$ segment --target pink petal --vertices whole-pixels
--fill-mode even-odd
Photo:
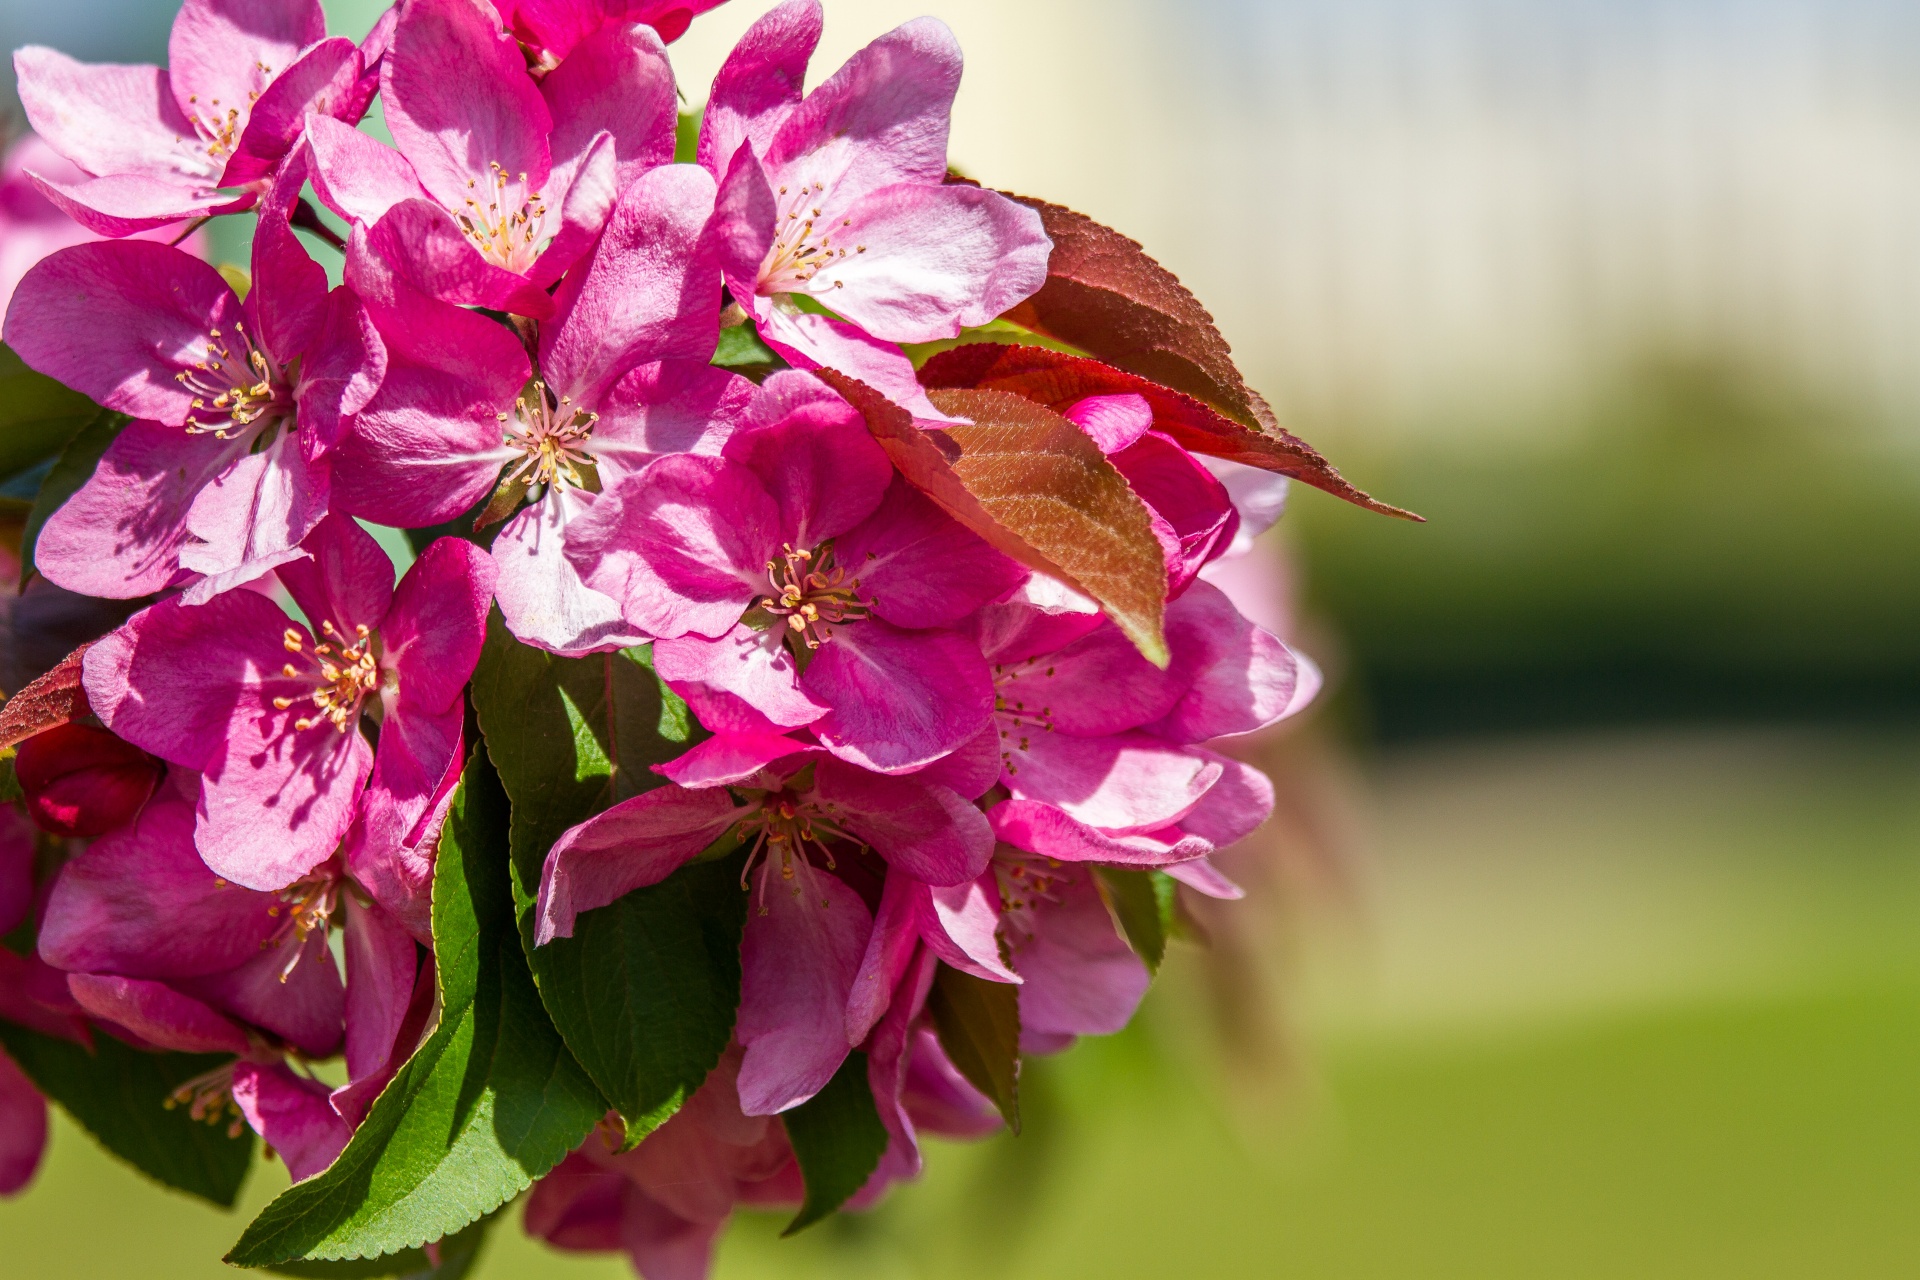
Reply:
[[[1001,961],[998,934],[1001,912],[999,893],[992,877],[985,875],[963,884],[929,889],[921,931],[930,949],[952,967],[990,981],[1018,983],[1022,980]]]
[[[541,290],[550,288],[593,249],[621,194],[613,137],[603,131],[590,138],[583,156],[564,173],[556,172],[553,182],[567,181],[559,210],[559,226],[525,273],[529,282]]]
[[[318,637],[329,639],[327,628],[350,643],[360,626],[380,630],[394,596],[392,562],[374,538],[352,520],[332,514],[322,521],[302,546],[311,558],[282,567],[278,575]]]
[[[283,1160],[293,1181],[300,1182],[325,1170],[337,1158],[351,1136],[352,1130],[330,1107],[326,1085],[297,1075],[282,1064],[265,1065],[244,1061],[234,1067],[232,1096],[250,1125]]]
[[[849,1044],[863,1044],[890,1008],[895,989],[905,974],[919,944],[921,921],[927,909],[928,886],[902,870],[890,868],[884,880],[882,895],[846,1007],[846,1033]]]
[[[1002,716],[1002,742],[1007,758],[1004,779],[1014,797],[1053,805],[1080,822],[1117,834],[1147,833],[1172,825],[1191,811],[1222,775],[1223,765],[1205,754],[1136,733],[1087,740],[1012,725]]]
[[[207,576],[187,590],[182,599],[193,605],[303,557],[302,543],[326,513],[330,484],[327,468],[307,462],[298,437],[284,429],[266,449],[247,454],[201,489],[188,512],[187,527],[194,540],[181,545],[180,567]]]
[[[371,226],[396,205],[410,199],[429,199],[405,156],[346,123],[322,116],[308,118],[304,133],[314,159],[311,178],[323,203],[346,220]]]
[[[574,562],[588,585],[620,602],[625,617],[643,632],[662,637],[726,634],[756,596],[769,589],[767,564],[784,539],[778,509],[751,470],[719,458],[670,455],[602,496],[569,531]]]
[[[1048,805],[1026,800],[1010,800],[997,805],[988,816],[994,833],[1000,839],[1017,847],[1059,862],[1092,862],[1122,866],[1165,867],[1211,853],[1218,847],[1199,836],[1172,829],[1146,834],[1114,835],[1093,828]]]
[[[717,177],[726,172],[741,144],[750,142],[755,153],[764,155],[775,131],[801,99],[806,69],[823,30],[824,16],[819,0],[786,0],[754,22],[729,55],[712,85],[698,146],[698,162]]]
[[[8,807],[0,816],[0,932],[10,932],[24,920],[34,905],[35,827],[17,808]]]
[[[261,97],[273,78],[293,65],[302,50],[326,38],[325,17],[320,0],[185,0],[172,25],[167,56],[173,92],[181,111],[209,120],[226,118],[229,109],[237,109],[243,122],[256,98]]]
[[[1245,897],[1245,891],[1213,867],[1207,858],[1203,857],[1171,865],[1166,868],[1167,873],[1182,884],[1212,898],[1223,900],[1238,900]]]
[[[498,569],[497,595],[507,628],[522,642],[566,657],[624,648],[649,641],[650,635],[627,622],[615,600],[587,586],[566,554],[571,513],[579,513],[586,504],[579,494],[550,491],[546,497],[510,520],[493,542],[492,554]]]
[[[487,260],[446,209],[424,200],[406,200],[390,208],[368,232],[368,242],[374,252],[400,267],[411,286],[427,296],[454,304],[502,310],[541,320],[552,314],[552,299],[527,277]]]
[[[804,865],[791,882],[782,878],[775,857],[768,857],[758,871],[742,947],[742,994],[735,1035],[745,1050],[738,1084],[741,1109],[747,1115],[773,1115],[801,1104],[825,1086],[849,1053],[845,1012],[872,926],[872,916],[859,895],[832,874]]]
[[[119,173],[75,183],[56,183],[29,174],[40,193],[71,218],[102,237],[134,236],[182,221],[243,211],[253,206],[257,198],[251,190],[234,195],[183,184],[171,174]]]
[[[11,1196],[23,1190],[31,1181],[38,1167],[46,1145],[48,1130],[47,1107],[35,1087],[4,1052],[0,1050],[0,1196]]]
[[[372,750],[356,726],[343,734],[326,721],[301,731],[292,723],[302,712],[298,706],[281,714],[264,711],[231,721],[226,757],[204,774],[196,842],[207,865],[233,883],[264,890],[280,889],[308,875],[331,858],[350,828],[359,794],[371,768]]]
[[[341,1046],[344,994],[340,977],[323,931],[315,930],[302,941],[290,935],[250,958],[245,964],[227,972],[175,981],[175,988],[240,1021],[264,1029],[316,1059],[334,1055]]]
[[[1144,397],[1134,394],[1087,397],[1066,408],[1062,414],[1078,426],[1109,456],[1129,447],[1153,426],[1153,411]]]
[[[1120,936],[1086,869],[1075,870],[1055,879],[1052,897],[1035,900],[1032,909],[1032,930],[1015,944],[1012,963],[1024,980],[1019,996],[1022,1032],[1074,1035],[1115,1033],[1126,1026],[1151,980],[1147,968]]]
[[[926,784],[936,784],[948,787],[966,799],[977,799],[999,781],[1002,767],[998,726],[991,724],[951,753],[906,776]]]
[[[316,263],[294,233],[289,220],[311,168],[304,151],[284,167],[258,208],[251,259],[251,277],[258,285],[249,292],[245,307],[252,321],[251,330],[267,349],[284,361],[309,351],[318,343],[325,325],[329,290],[326,271]]]
[[[609,904],[635,889],[659,882],[718,838],[740,815],[724,789],[689,790],[667,784],[629,799],[570,829],[556,841],[545,860],[537,909],[537,944],[544,945],[555,937],[571,937],[577,914]]]
[[[914,629],[952,626],[985,604],[1009,593],[1027,577],[1028,571],[951,518],[899,476],[894,476],[882,503],[870,518],[835,542],[837,561],[860,582],[862,597],[873,601],[875,614],[898,627]]]
[[[759,273],[774,243],[779,212],[773,187],[763,167],[751,148],[741,148],[721,173],[711,221],[703,234],[702,253],[718,265],[729,288],[742,298],[753,295]],[[701,145],[705,147],[712,125],[703,125]],[[713,120],[711,103],[707,120]]]
[[[700,788],[734,785],[749,780],[775,762],[817,748],[784,735],[757,733],[719,733],[696,746],[671,762],[653,767],[653,771],[682,787]]]
[[[147,1043],[165,1049],[199,1053],[245,1053],[249,1042],[242,1028],[201,1001],[181,994],[161,982],[108,975],[74,973],[68,976],[69,989],[87,1014],[128,1031]]]
[[[224,187],[242,187],[270,176],[300,140],[309,111],[328,118],[353,99],[364,68],[359,51],[350,40],[336,37],[316,44],[275,77],[255,101],[219,183]]]
[[[1045,283],[1052,246],[1037,212],[991,190],[962,184],[939,186],[912,180],[873,191],[851,207],[834,231],[835,240],[864,250],[835,258],[807,280],[806,290],[867,333],[889,342],[929,342],[956,337],[962,328],[982,326],[1031,296]]]
[[[176,425],[185,422],[195,396],[176,376],[205,360],[213,328],[231,336],[235,322],[244,322],[241,304],[213,267],[179,250],[147,241],[110,241],[76,246],[50,256],[27,274],[14,293],[5,330],[6,341],[26,363],[106,406],[132,416]]]
[[[411,161],[423,185],[446,209],[462,209],[476,182],[492,186],[493,166],[525,181],[533,191],[544,190],[551,170],[548,137],[553,122],[516,43],[486,20],[471,0],[411,0],[403,9],[385,65],[384,99],[388,126],[400,151]]]
[[[59,872],[45,906],[38,942],[40,954],[58,968],[81,972],[113,972],[133,977],[163,979],[203,975],[233,968],[255,957],[279,929],[280,921],[268,913],[278,902],[273,896],[221,883],[199,858],[193,839],[195,812],[192,798],[164,785],[133,823],[94,841]]]
[[[994,1104],[969,1083],[947,1058],[932,1027],[922,1026],[916,1030],[902,1092],[902,1105],[916,1127],[926,1132],[954,1138],[979,1138],[996,1132],[1005,1124]]]
[[[949,29],[935,18],[920,18],[899,27],[862,48],[786,117],[766,151],[769,167],[777,171],[830,147],[841,170],[836,184],[859,194],[901,181],[941,185],[946,175],[948,120],[962,72],[962,54]]]
[[[739,623],[725,635],[713,641],[694,634],[654,643],[655,670],[662,679],[691,702],[703,694],[717,693],[738,698],[772,725],[790,728],[811,724],[829,709],[809,695],[800,681],[795,663],[776,630],[760,631]],[[718,731],[722,726],[708,725]]]
[[[60,154],[90,175],[144,173],[164,180],[183,196],[196,186],[212,187],[218,169],[195,141],[195,130],[176,104],[168,73],[155,66],[89,65],[46,47],[26,46],[13,54],[21,102],[34,132]]]
[[[1312,700],[1320,685],[1318,669],[1304,662],[1273,635],[1247,621],[1216,586],[1198,581],[1169,609],[1169,634],[1192,634],[1198,676],[1184,694],[1152,728],[1155,733],[1176,742],[1201,742],[1215,737],[1252,732],[1299,712]]]
[[[893,866],[929,885],[940,886],[966,884],[983,874],[992,856],[993,834],[985,816],[974,806],[946,788],[921,784],[917,779],[887,777],[828,758],[817,762],[816,792],[833,820],[870,846]]]
[[[1271,816],[1275,801],[1273,785],[1264,773],[1243,762],[1222,756],[1213,756],[1223,769],[1221,777],[1197,806],[1180,821],[1181,829],[1207,841],[1217,848],[1226,848],[1251,834]]]
[[[916,1178],[923,1167],[915,1126],[902,1101],[916,1028],[938,964],[930,953],[921,951],[895,988],[885,1017],[868,1040],[867,1083],[889,1137],[888,1145],[867,1183],[846,1205],[856,1212],[875,1206],[895,1181]]]
[[[882,771],[907,771],[956,750],[976,735],[992,715],[994,695],[991,676],[976,647],[962,635],[948,631],[902,631],[876,619],[834,627],[832,637],[818,650],[802,678],[802,687],[812,697],[833,708],[814,728],[823,744],[841,758]]]
[[[578,165],[596,135],[604,131],[612,138],[616,161],[616,190],[626,191],[644,172],[673,162],[676,139],[678,104],[673,73],[659,34],[644,26],[611,24],[594,31],[571,50],[563,64],[542,79],[539,88],[552,117],[553,191],[569,191]]]
[[[110,599],[134,599],[166,588],[180,572],[180,549],[188,537],[187,516],[201,488],[245,453],[245,441],[218,441],[206,436],[187,436],[180,428],[139,421],[129,424],[109,447],[90,479],[46,521],[35,547],[36,569],[52,582],[73,592]]]
[[[1180,595],[1205,563],[1227,550],[1238,524],[1238,515],[1226,490],[1194,456],[1159,433],[1150,433],[1112,459],[1133,490],[1166,525],[1173,538],[1169,556],[1170,595]]]
[[[656,455],[691,452],[715,457],[745,415],[758,390],[745,378],[701,361],[670,360],[641,365],[628,370],[601,400],[591,448],[599,465],[604,488],[649,464]]]
[[[348,1124],[357,1125],[377,1094],[400,1064],[399,1057],[411,1048],[399,1042],[413,1004],[419,965],[416,943],[404,928],[378,905],[363,906],[350,892],[345,900],[345,1055],[350,1084],[332,1092],[331,1105]]]
[[[908,357],[893,343],[874,338],[855,326],[833,317],[769,307],[757,314],[760,338],[796,368],[806,370],[828,367],[859,380],[926,422],[952,421],[929,401]]]
[[[1191,672],[1181,670],[1185,657],[1166,672],[1148,663],[1117,627],[1106,624],[1056,650],[996,667],[999,704],[1010,722],[1024,719],[1029,738],[1040,732],[1055,732],[1081,738],[1102,737],[1134,728],[1166,714],[1180,701]],[[1170,625],[1168,630],[1171,647],[1187,634]]]
[[[446,776],[457,769],[463,754],[463,707],[455,705],[435,713],[402,701],[395,706],[383,723],[373,767],[362,802],[363,823],[380,829],[364,831],[363,836],[379,836],[409,847],[421,840],[421,828],[442,796]],[[390,856],[405,856],[405,851],[388,845],[381,851]]]
[[[299,381],[295,391],[301,439],[309,457],[318,460],[338,443],[350,420],[367,406],[382,385],[387,369],[387,349],[369,314],[350,290],[342,286],[329,293],[316,345],[302,358]]]
[[[887,492],[894,469],[858,412],[816,379],[793,373],[769,378],[751,408],[748,422],[733,433],[722,451],[725,458],[751,468],[779,507],[782,541],[805,551],[848,531],[871,514]]]
[[[558,294],[555,323],[542,329],[542,370],[557,395],[567,395],[584,407],[592,407],[626,370],[639,362],[671,358],[705,361],[712,356],[717,340],[720,297],[720,277],[693,251],[713,206],[713,181],[697,168],[681,165],[652,169],[625,189],[585,270],[571,273]]]
[[[392,594],[392,603],[380,625],[386,665],[398,675],[401,704],[436,713],[455,708],[479,659],[495,575],[493,560],[479,547],[460,539],[437,539],[415,561]]]

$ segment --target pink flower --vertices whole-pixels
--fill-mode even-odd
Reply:
[[[590,260],[572,271],[555,299],[558,314],[540,327],[539,375],[530,385],[527,355],[507,327],[434,299],[411,283],[403,247],[356,230],[348,274],[380,327],[392,358],[381,391],[360,413],[334,462],[334,497],[339,510],[384,524],[417,528],[456,518],[502,484],[535,500],[506,524],[494,544],[501,608],[510,629],[525,642],[565,654],[623,647],[646,639],[623,620],[616,603],[585,585],[562,550],[598,493],[662,453],[716,449],[753,394],[751,382],[708,365],[717,339],[719,281],[693,250],[712,199],[712,182],[691,165],[650,170],[626,190]]]
[[[7,313],[5,339],[29,365],[135,419],[113,442],[90,479],[49,519],[36,546],[36,567],[56,584],[91,596],[126,599],[154,593],[192,574],[204,575],[188,592],[195,604],[301,555],[298,546],[326,512],[329,489],[327,453],[339,433],[341,416],[357,410],[378,385],[385,357],[351,292],[327,289],[325,273],[297,242],[285,217],[305,175],[295,163],[270,193],[256,232],[252,261],[256,284],[243,303],[213,267],[175,248],[134,240],[79,245],[46,258],[21,281]]]
[[[733,299],[750,312],[766,342],[799,368],[831,367],[859,378],[926,418],[939,420],[897,344],[937,341],[996,318],[1041,288],[1052,248],[1038,214],[990,190],[946,182],[949,115],[961,76],[961,53],[947,26],[929,17],[909,22],[869,45],[802,100],[801,86],[824,21],[818,0],[787,0],[750,28],[715,79],[699,143],[699,161],[722,183],[714,227]],[[796,298],[822,305],[831,315],[801,308]]]
[[[917,767],[954,750],[982,730],[991,708],[991,680],[975,645],[951,627],[1015,586],[1025,573],[898,478],[857,412],[807,374],[783,372],[762,386],[749,418],[715,456],[665,458],[600,498],[569,541],[569,552],[589,585],[618,601],[633,629],[656,636],[655,668],[714,729],[779,729],[811,725],[829,751],[867,767],[890,772]]]
[[[741,1105],[749,1115],[772,1114],[802,1103],[826,1084],[852,1047],[844,1013],[872,925],[868,903],[843,877],[858,874],[861,845],[901,872],[930,885],[966,884],[980,876],[992,851],[991,831],[980,811],[945,786],[871,773],[787,738],[713,739],[661,771],[695,785],[665,785],[615,806],[564,834],[547,856],[537,908],[536,942],[571,935],[577,915],[660,880],[724,836],[751,843],[752,906],[742,947],[742,1002],[735,1033],[745,1050],[740,1079]]]
[[[354,820],[363,785],[407,817],[409,828],[426,819],[461,754],[464,685],[478,660],[495,573],[483,550],[445,538],[430,546],[395,588],[391,562],[370,536],[344,517],[328,516],[302,547],[312,558],[281,566],[280,579],[316,630],[293,623],[267,596],[232,590],[194,608],[172,599],[145,610],[87,651],[84,682],[94,710],[114,732],[176,765],[204,774],[194,838],[214,873],[253,890],[278,891],[314,873],[331,858]],[[381,721],[377,752],[359,732],[363,712]]]
[[[163,766],[153,757],[107,731],[75,722],[50,728],[20,744],[14,767],[30,817],[42,829],[64,837],[96,837],[128,822],[146,802],[163,773]]]
[[[492,0],[503,26],[510,31],[525,51],[530,71],[538,77],[550,73],[582,43],[607,27],[621,27],[640,22],[651,27],[665,43],[672,43],[685,33],[693,18],[719,6],[725,0]]]
[[[140,1045],[192,1052],[233,1053],[237,1061],[185,1087],[179,1101],[210,1117],[230,1107],[279,1151],[297,1181],[330,1164],[373,1099],[417,1039],[431,1003],[431,965],[421,966],[414,941],[379,907],[363,900],[333,862],[277,894],[252,891],[218,878],[199,857],[195,845],[195,779],[178,772],[131,825],[97,840],[62,870],[47,903],[38,941],[42,957],[68,974],[68,985],[83,1009]],[[290,1068],[285,1057],[325,1058],[344,1044],[351,1083],[335,1091]],[[347,973],[344,986],[327,946],[327,935],[343,914]]]
[[[373,96],[381,27],[363,51],[344,38],[327,38],[321,0],[186,0],[172,26],[168,68],[81,64],[51,49],[28,45],[14,54],[21,99],[33,127],[54,149],[91,177],[67,183],[35,175],[36,183],[55,204],[93,231],[116,237],[188,219],[246,210],[272,184],[311,112],[353,123],[363,115]]]
[[[336,213],[402,245],[395,258],[414,261],[426,292],[450,302],[484,306],[544,319],[554,307],[545,290],[592,245],[619,196],[645,171],[672,161],[678,108],[673,78],[660,37],[646,25],[608,26],[585,38],[562,67],[535,83],[513,38],[500,31],[473,0],[404,0],[383,72],[383,105],[397,151],[342,123],[314,116],[308,123],[317,191]]]

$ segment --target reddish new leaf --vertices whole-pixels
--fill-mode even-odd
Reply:
[[[971,388],[1004,391],[1045,405],[1059,413],[1088,396],[1136,394],[1146,399],[1154,412],[1155,427],[1192,452],[1226,459],[1288,476],[1370,510],[1414,521],[1422,517],[1378,501],[1352,485],[1313,448],[1280,428],[1257,432],[1189,396],[1099,361],[1029,345],[974,343],[942,352],[930,358],[920,371],[920,380],[928,389]]]
[[[830,369],[815,371],[863,413],[872,432],[903,476],[959,521],[1005,553],[1093,598],[1151,662],[1164,667],[1169,659],[1162,627],[1167,585],[1164,555],[1152,532],[1149,512],[1109,461],[1076,426],[1050,409],[1000,390],[941,389],[930,396],[941,412],[970,420],[967,424],[924,429],[905,411],[865,385]]]
[[[82,682],[82,662],[90,643],[81,646],[51,670],[22,689],[0,707],[0,751],[11,747],[48,729],[91,714],[91,710]]]
[[[1264,399],[1247,386],[1210,314],[1174,275],[1150,257],[1138,243],[1092,219],[1058,205],[1008,193],[1010,198],[1037,211],[1054,246],[1049,263],[1049,277],[1042,289],[1006,316],[1015,323],[1079,348],[1108,363],[1189,394],[1255,431],[1278,432],[1277,421]]]

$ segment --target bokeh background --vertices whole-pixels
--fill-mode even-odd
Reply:
[[[928,1176],[879,1211],[779,1243],[776,1220],[743,1220],[721,1249],[720,1277],[1632,1277],[1877,1277],[1920,1273],[1920,274],[1920,9],[1899,0],[962,0],[942,7],[971,60],[955,119],[953,159],[984,182],[1068,203],[1139,238],[1213,309],[1254,385],[1363,487],[1431,518],[1419,528],[1381,520],[1302,490],[1261,563],[1276,592],[1297,594],[1296,638],[1333,673],[1333,693],[1305,724],[1249,748],[1281,778],[1282,817],[1234,863],[1253,897],[1207,919],[1211,946],[1182,945],[1132,1030],[1027,1069],[1025,1136],[932,1150]],[[210,1277],[241,1223],[144,1184],[63,1122],[36,1190],[0,1208],[0,1275]],[[167,0],[0,0],[0,44],[52,43],[89,59],[158,60],[173,9]],[[763,0],[732,0],[675,47],[690,105]],[[615,1277],[624,1263],[557,1256],[501,1230],[480,1276]],[[822,70],[928,0],[831,0]],[[335,30],[358,36],[375,16],[370,0],[333,0]],[[266,1166],[242,1213],[285,1184]]]

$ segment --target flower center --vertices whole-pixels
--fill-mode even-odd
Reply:
[[[827,188],[819,183],[779,188],[775,241],[759,274],[758,290],[763,296],[806,291],[816,275],[836,261],[849,255],[847,246],[834,244],[835,234],[843,234],[852,223],[844,218],[837,228],[823,218],[819,200]],[[867,252],[865,245],[855,245],[852,251],[857,255]],[[833,281],[834,288],[843,287],[844,281]]]
[[[243,1130],[244,1115],[232,1097],[234,1062],[187,1080],[173,1091],[162,1104],[169,1111],[185,1105],[194,1121],[217,1127],[223,1120],[229,1121],[226,1131],[229,1138],[237,1138]]]
[[[831,638],[833,625],[865,619],[871,614],[871,603],[858,598],[859,578],[848,579],[844,570],[835,564],[831,545],[797,551],[788,544],[779,559],[768,561],[767,570],[772,592],[758,601],[761,609],[777,618],[784,618],[790,637],[804,642],[808,649],[817,649],[823,641]]]
[[[751,837],[752,843],[741,873],[741,888],[748,888],[751,869],[763,854],[770,863],[776,858],[780,877],[795,897],[802,895],[802,882],[814,873],[809,851],[816,850],[829,871],[837,868],[830,846],[833,841],[852,838],[828,818],[823,816],[813,802],[786,792],[769,795],[755,813],[738,824],[737,831],[743,840]],[[762,881],[761,915],[767,914],[764,898],[766,879]],[[822,895],[820,905],[825,908],[829,901]]]
[[[205,359],[175,374],[176,380],[195,395],[184,426],[189,434],[213,433],[221,441],[252,428],[264,418],[290,416],[294,406],[281,369],[252,340],[240,322],[235,321],[231,343],[219,328],[211,329]]]
[[[337,875],[323,873],[294,884],[280,892],[278,905],[269,908],[269,917],[287,917],[273,938],[262,946],[279,947],[291,943],[291,951],[280,975],[280,982],[285,983],[306,953],[307,940],[316,932],[324,933],[330,926],[331,917],[339,904],[341,880]]]
[[[473,193],[464,200],[465,210],[455,215],[464,232],[490,262],[523,275],[538,258],[547,212],[541,193],[527,189],[528,176],[525,172],[514,178],[496,161],[488,163],[492,178],[488,189],[480,188],[477,180],[470,179],[468,184]]]
[[[1018,773],[1013,752],[1029,750],[1032,737],[1035,732],[1052,733],[1055,729],[1050,707],[1031,708],[1019,695],[1009,696],[1005,691],[1005,685],[1012,676],[1022,674],[1038,665],[1040,659],[1030,659],[1016,665],[1010,673],[1006,666],[996,665],[993,670],[996,687],[995,700],[995,719],[1002,745],[1001,758],[1004,771],[1010,775]],[[1051,676],[1054,670],[1048,667],[1046,674]]]
[[[1002,843],[996,851],[992,865],[1002,904],[1002,919],[1011,934],[1029,937],[1034,933],[1033,913],[1039,903],[1061,901],[1054,888],[1065,879],[1061,863],[1024,852]]]
[[[599,490],[596,462],[586,448],[599,415],[573,406],[570,397],[561,397],[556,405],[551,403],[544,383],[537,378],[529,383],[517,402],[514,413],[497,415],[506,429],[505,444],[525,454],[503,477],[501,485],[540,484]]]
[[[330,622],[322,622],[322,631],[331,641],[314,644],[309,653],[298,631],[289,627],[284,633],[284,646],[289,652],[307,658],[316,670],[304,673],[290,661],[282,669],[286,678],[313,680],[317,686],[309,697],[317,709],[314,715],[297,718],[293,728],[302,731],[328,721],[342,734],[357,723],[360,705],[367,694],[379,688],[381,673],[370,630],[363,624],[356,627],[356,637],[350,644],[343,641]],[[279,710],[290,709],[295,700],[288,697],[275,697],[272,704]]]

